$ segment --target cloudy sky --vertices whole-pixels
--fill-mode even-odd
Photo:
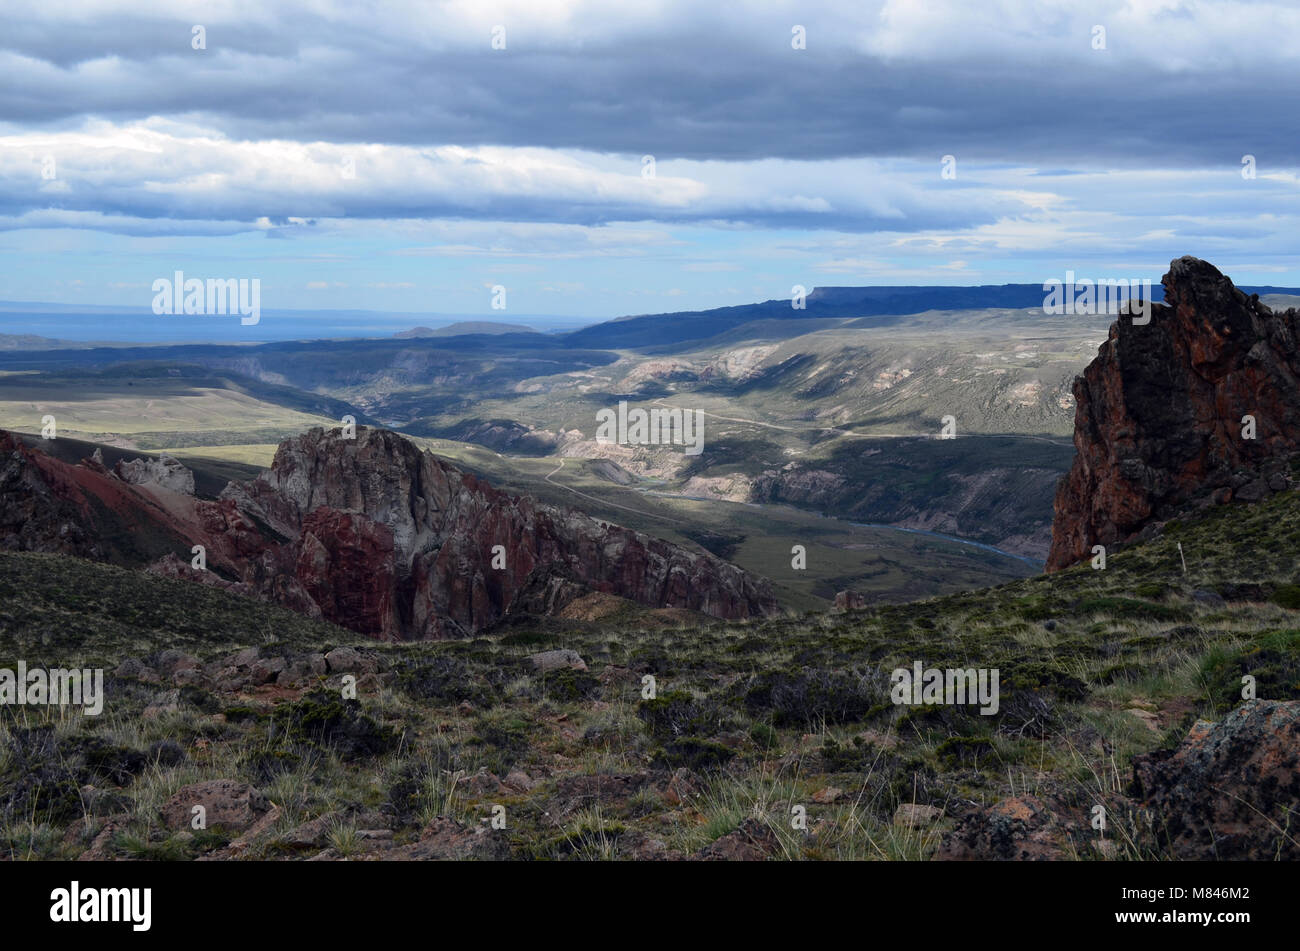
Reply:
[[[1241,283],[1300,285],[1297,171],[1300,167],[1300,11],[1293,3],[1144,0],[1093,3],[938,0],[702,4],[697,2],[598,3],[546,0],[514,2],[82,2],[5,0],[0,26],[0,300],[150,306],[152,280],[182,269],[187,276],[260,278],[263,308],[351,308],[418,312],[605,316],[709,307],[789,295],[792,285],[1038,283],[1072,269],[1082,277],[1159,277],[1172,258],[1188,252],[1211,260]],[[492,285],[507,287],[507,313],[491,311]]]

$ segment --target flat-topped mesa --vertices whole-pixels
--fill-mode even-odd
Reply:
[[[1211,264],[1189,256],[1174,260],[1163,280],[1165,304],[1153,304],[1149,323],[1140,324],[1123,315],[1111,326],[1108,339],[1074,385],[1076,457],[1072,469],[1058,485],[1048,571],[1058,570],[1092,555],[1094,545],[1110,546],[1153,535],[1162,523],[1189,509],[1234,500],[1253,501],[1289,487],[1290,457],[1300,450],[1300,311],[1275,312],[1239,290]]]

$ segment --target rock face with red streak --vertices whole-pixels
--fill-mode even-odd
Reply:
[[[396,585],[393,536],[388,527],[362,516],[322,507],[310,513],[304,521],[296,552],[295,573],[305,592],[320,608],[323,616],[338,621],[346,620],[349,628],[374,637],[392,636],[401,630],[394,604]]]
[[[157,573],[250,594],[382,640],[464,636],[489,626],[508,613],[552,613],[589,590],[610,593],[654,607],[685,608],[727,619],[769,615],[779,610],[769,584],[724,561],[565,509],[504,493],[423,451],[394,432],[361,428],[352,439],[320,428],[281,443],[271,469],[249,483],[229,483],[218,500],[202,500],[147,484],[131,484],[93,461],[71,466],[0,431],[0,547],[69,554],[148,567]],[[191,567],[191,548],[203,545],[206,571]]]
[[[1165,304],[1153,304],[1149,323],[1140,326],[1125,314],[1115,322],[1097,356],[1074,384],[1076,457],[1072,469],[1058,486],[1048,571],[1059,570],[1089,556],[1094,545],[1107,546],[1149,536],[1163,522],[1191,508],[1237,499],[1250,502],[1287,488],[1290,457],[1300,450],[1300,311],[1275,312],[1240,291],[1212,265],[1190,256],[1174,260],[1164,278]],[[1244,416],[1254,417],[1255,439],[1243,438]]]
[[[440,460],[393,432],[362,428],[350,439],[339,430],[314,430],[281,444],[270,469],[253,482],[229,484],[221,499],[290,540],[295,553],[294,574],[328,620],[379,638],[426,638],[456,636],[484,628],[511,611],[535,604],[539,585],[556,576],[565,579],[567,591],[594,590],[616,594],[647,605],[686,608],[728,619],[774,614],[778,607],[768,584],[721,560],[583,515],[504,493]]]
[[[72,466],[26,444],[10,433],[0,430],[0,548],[22,551],[52,552],[130,565],[157,558],[185,543],[189,535],[186,526],[154,501],[148,488],[125,483],[98,463]]]

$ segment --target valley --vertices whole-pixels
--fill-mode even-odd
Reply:
[[[748,320],[697,318],[689,335],[675,316],[634,319],[639,328],[660,319],[687,339],[631,349],[596,350],[576,345],[602,338],[591,330],[545,335],[503,325],[463,325],[470,333],[229,347],[196,345],[0,353],[0,427],[35,434],[46,414],[55,416],[61,434],[109,446],[175,455],[187,464],[216,460],[266,467],[279,441],[312,426],[332,426],[349,414],[361,424],[388,426],[504,488],[587,511],[685,545],[726,551],[739,565],[774,580],[785,604],[800,611],[826,606],[845,588],[873,599],[896,601],[1024,576],[1047,557],[1053,487],[1072,459],[1069,383],[1104,336],[1105,321],[1002,308],[920,313],[890,318],[841,316],[772,317],[764,304]],[[697,410],[704,420],[705,450],[695,457],[677,447],[605,444],[596,439],[597,413],[622,401],[634,408]],[[795,544],[810,553],[805,570],[789,567]],[[937,438],[948,414],[955,419],[954,439]]]
[[[424,414],[385,426],[369,422],[430,384],[364,371],[343,397],[268,378],[256,350],[237,374],[223,352],[75,368],[84,350],[15,355],[0,382],[0,411],[26,428],[0,435],[0,636],[11,651],[83,669],[107,668],[111,722],[10,724],[0,768],[0,848],[24,857],[126,859],[758,859],[1121,860],[1296,857],[1286,818],[1297,797],[1287,755],[1297,724],[1298,499],[1300,370],[1289,343],[1300,311],[1270,312],[1203,261],[1174,261],[1150,329],[1115,321],[1099,348],[1091,326],[1046,329],[1024,315],[943,314],[953,333],[826,327],[740,348],[691,345],[690,357],[615,352],[558,375],[493,362],[498,379],[478,393],[491,415]],[[595,438],[595,410],[619,403],[701,410],[707,439],[698,458],[670,445],[614,445]],[[1234,440],[1234,427],[1179,429],[1169,418],[1202,400],[1260,412],[1260,445]],[[990,696],[900,702],[890,685],[920,669],[968,677]],[[181,830],[190,799],[212,803],[223,821],[199,835]],[[1053,378],[1095,348],[1067,401]],[[957,377],[968,398],[951,409],[928,402]],[[56,414],[61,432],[46,439],[27,421]],[[1213,379],[1195,363],[1215,333]],[[1092,488],[1100,464],[1145,457],[1144,470],[1122,461]],[[1082,399],[1070,440],[1061,418]],[[1093,833],[1099,806],[1110,834]],[[465,348],[488,360],[477,335]]]

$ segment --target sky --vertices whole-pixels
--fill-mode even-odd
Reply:
[[[517,314],[598,318],[713,307],[790,296],[793,285],[1038,283],[1063,276],[1159,279],[1173,257],[1205,257],[1239,283],[1299,286],[1300,4],[1156,0],[1087,3],[944,0],[804,3],[590,2],[535,0],[520,2],[85,2],[5,0],[0,19],[0,300],[151,307],[154,280],[173,276],[260,280],[262,308],[442,313],[510,321]]]

